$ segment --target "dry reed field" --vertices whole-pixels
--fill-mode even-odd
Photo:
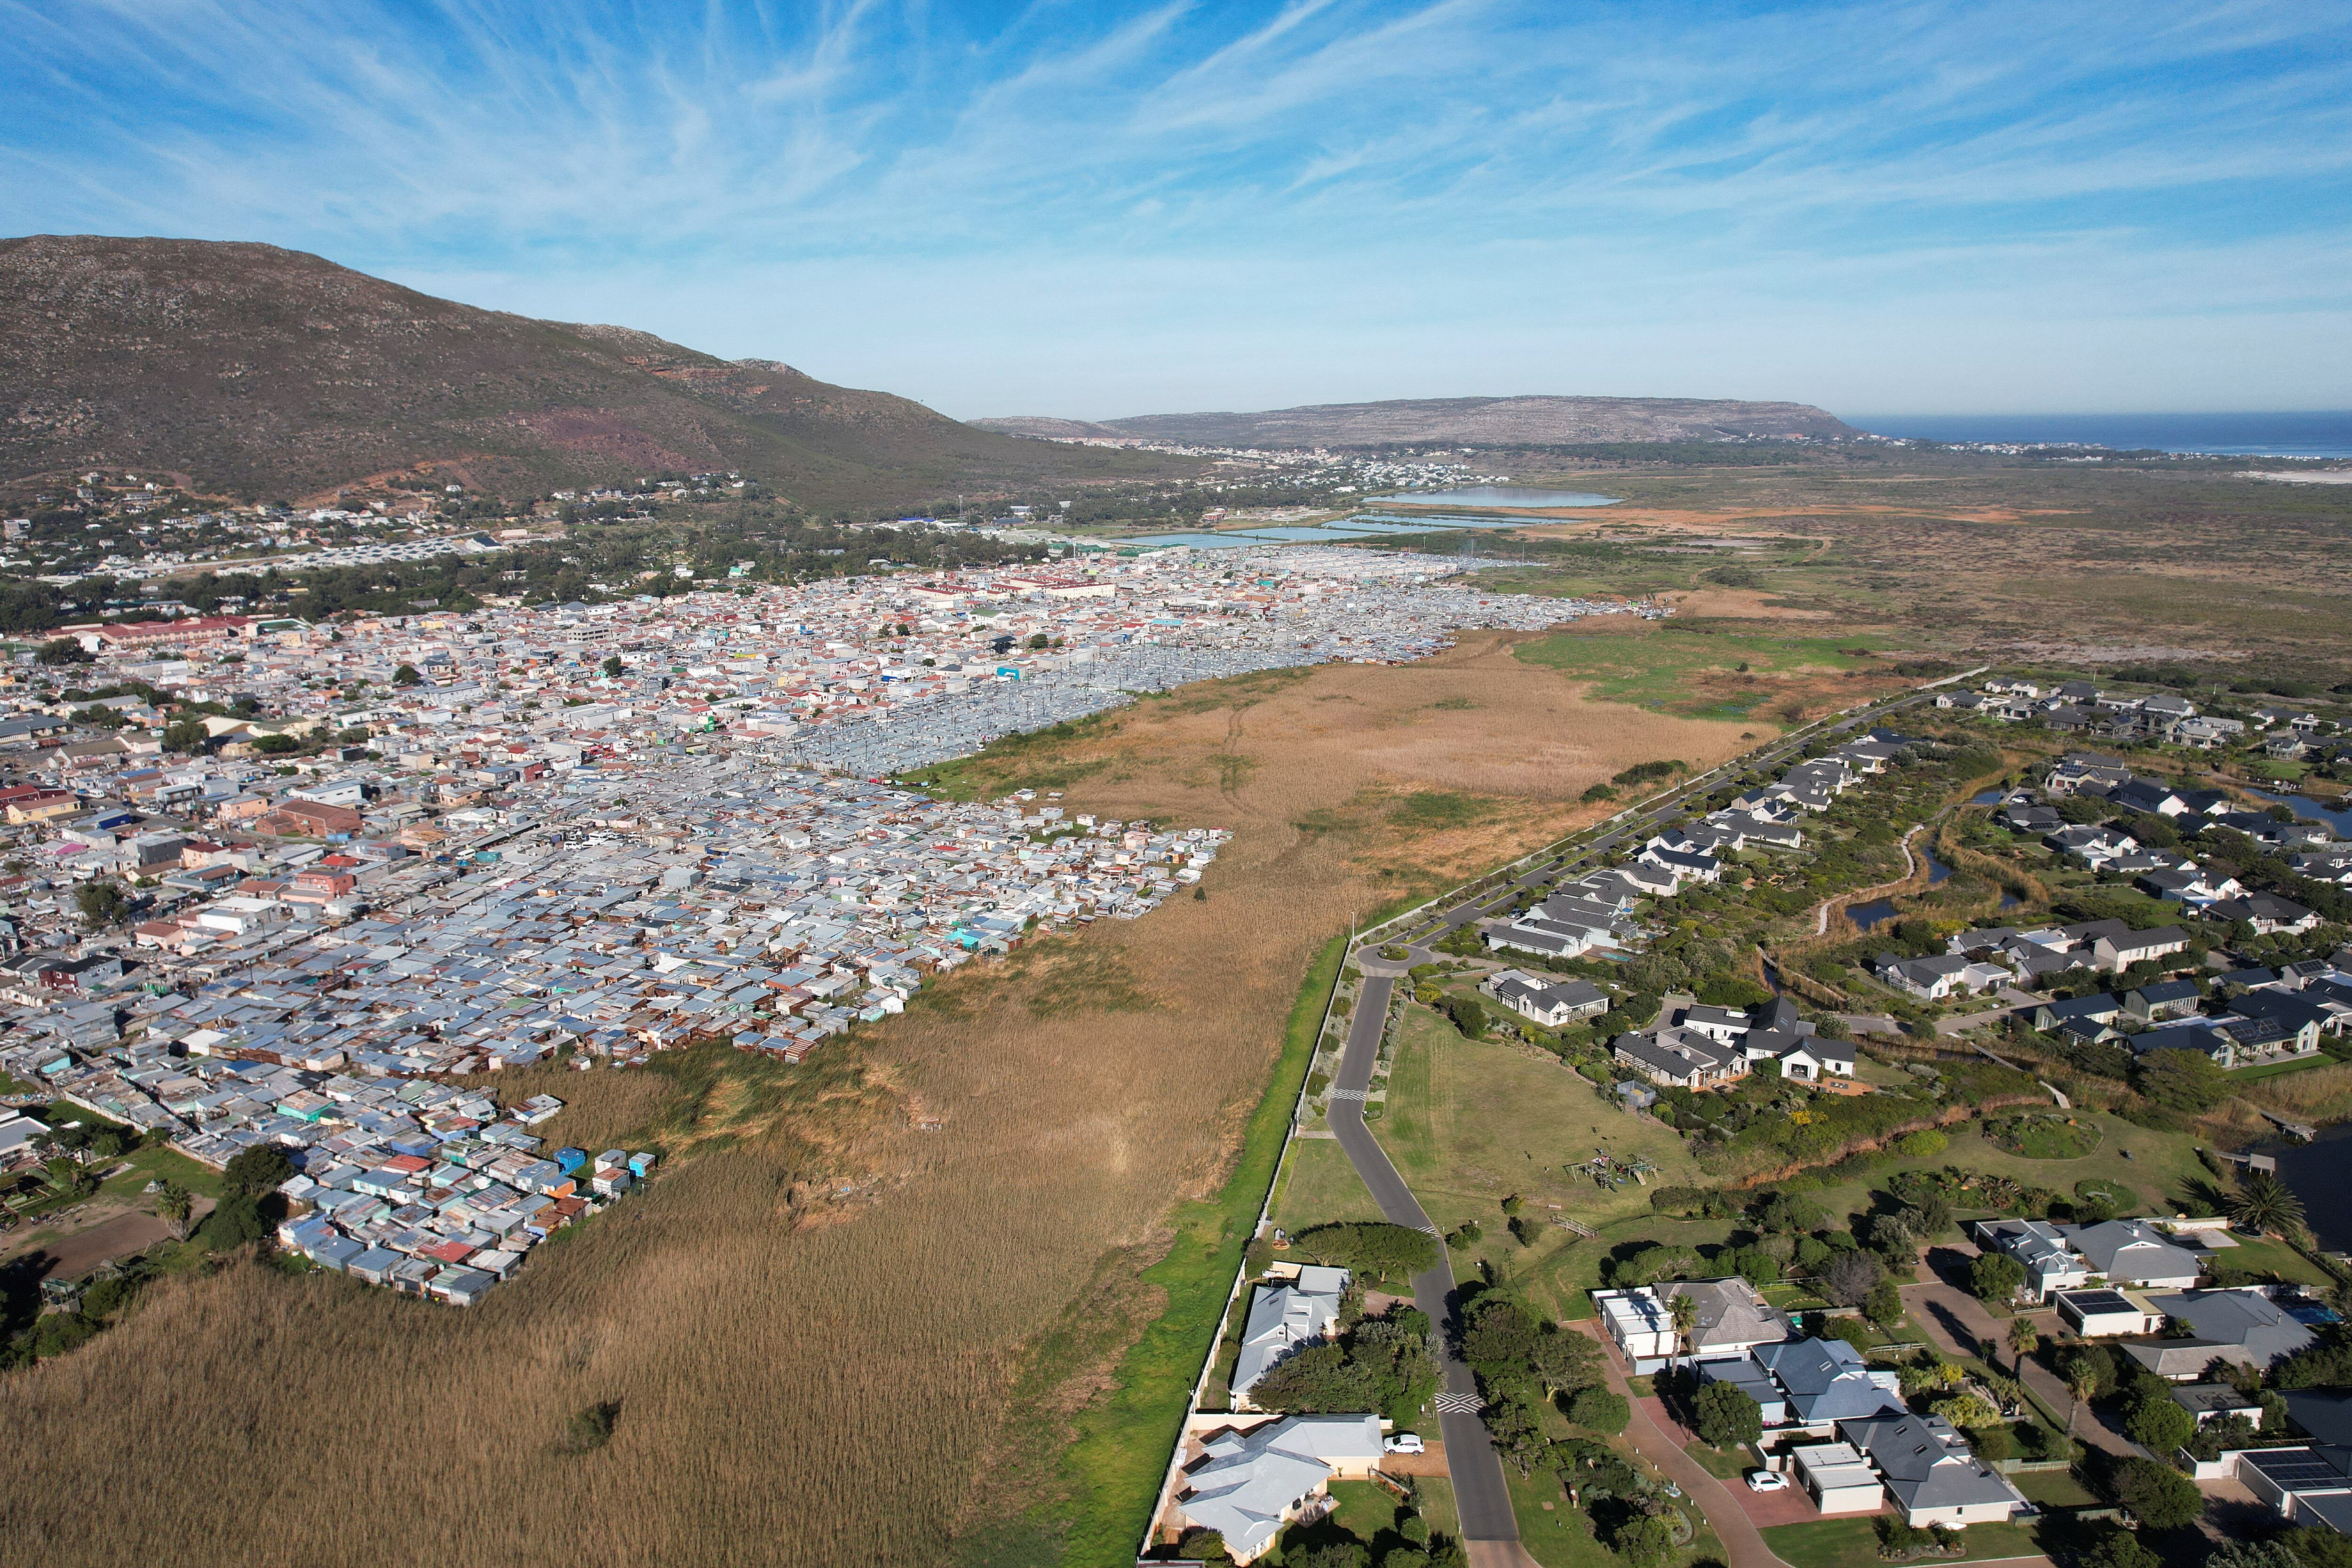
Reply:
[[[1513,659],[1503,637],[1475,637],[1444,658],[1408,668],[1335,667],[1154,699],[1024,763],[1071,770],[1070,808],[1236,830],[1195,900],[1040,942],[926,990],[906,1015],[790,1070],[712,1047],[651,1072],[533,1079],[575,1103],[550,1131],[599,1146],[637,1129],[676,1152],[648,1191],[551,1245],[482,1305],[463,1312],[247,1263],[158,1289],[132,1319],[81,1351],[0,1381],[0,1540],[43,1564],[381,1564],[458,1557],[504,1564],[903,1564],[1111,1561],[1150,1498],[1095,1496],[1062,1456],[1068,1429],[1157,1309],[1139,1272],[1166,1247],[1171,1205],[1218,1188],[1265,1081],[1308,959],[1351,919],[1559,834],[1599,810],[1574,804],[1584,788],[1633,763],[1670,756],[1705,766],[1741,748],[1740,728],[1582,701],[1558,673]],[[587,1454],[563,1451],[566,1417],[604,1400],[621,1406],[610,1443]],[[994,792],[1019,780],[985,758],[957,773]]]

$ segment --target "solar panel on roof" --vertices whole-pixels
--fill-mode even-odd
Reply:
[[[2345,1473],[2310,1452],[2284,1451],[2248,1456],[2264,1476],[2280,1485],[2291,1488],[2304,1485],[2346,1481]]]

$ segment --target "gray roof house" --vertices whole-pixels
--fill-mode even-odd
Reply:
[[[2192,1285],[2203,1273],[2203,1260],[2143,1220],[2121,1219],[2087,1226],[2024,1220],[1984,1220],[1974,1226],[1979,1244],[1999,1248],[2022,1264],[2028,1271],[2027,1294],[2038,1300],[2102,1278],[2109,1284],[2179,1288]]]
[[[1696,1370],[1702,1383],[1731,1382],[1758,1400],[1767,1427],[1803,1428],[1817,1436],[1826,1436],[1836,1423],[1906,1413],[1897,1373],[1893,1370],[1874,1370],[1843,1341],[1807,1339],[1759,1345],[1739,1359],[1701,1362]]]
[[[1186,1469],[1177,1508],[1192,1525],[1219,1531],[1234,1562],[1245,1564],[1263,1554],[1274,1542],[1285,1523],[1297,1517],[1310,1499],[1325,1494],[1332,1478],[1368,1475],[1382,1456],[1380,1416],[1369,1414],[1294,1416],[1245,1432],[1225,1430],[1204,1441],[1202,1457]]]
[[[1281,1286],[1259,1286],[1249,1312],[1231,1387],[1235,1402],[1245,1405],[1247,1391],[1281,1361],[1298,1349],[1327,1338],[1336,1322],[1340,1300],[1350,1278],[1346,1268],[1309,1265],[1301,1268],[1297,1280]]]
[[[1612,1058],[1658,1084],[1700,1089],[1745,1075],[1748,1069],[1748,1057],[1740,1047],[1725,1045],[1696,1032],[1671,1027],[1657,1031],[1620,1035],[1612,1044]]]
[[[1977,1458],[1966,1442],[1943,1417],[1906,1415],[1840,1422],[1842,1435],[1869,1458],[1907,1523],[1916,1528],[1937,1523],[1954,1527],[2004,1521],[2030,1505],[2010,1480]]]
[[[1591,982],[1577,978],[1551,984],[1515,970],[1506,970],[1490,977],[1480,987],[1506,1007],[1544,1026],[1556,1028],[1576,1020],[1607,1012],[1610,1006],[1609,997]]]
[[[2127,1354],[2159,1375],[2174,1381],[2195,1381],[2214,1359],[2264,1370],[2315,1342],[2315,1332],[2255,1288],[2188,1291],[2148,1298],[2152,1306],[2193,1331],[2195,1337],[2123,1344]]]
[[[2110,1283],[2146,1286],[2183,1286],[2194,1283],[2205,1270],[2200,1256],[2175,1244],[2167,1234],[2140,1219],[2116,1219],[2087,1226],[2067,1226],[2069,1243],[2086,1259],[2095,1274],[2105,1277]]]

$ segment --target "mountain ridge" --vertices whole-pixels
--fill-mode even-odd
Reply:
[[[1817,406],[1789,402],[1522,395],[1511,396],[1416,399],[1311,405],[1252,413],[1229,412],[1141,416],[1098,422],[1040,416],[1007,416],[970,421],[980,428],[1046,440],[1139,439],[1243,447],[1273,446],[1378,447],[1465,441],[1492,445],[1557,445],[1800,436],[1820,438],[1863,434]]]
[[[777,360],[725,360],[629,327],[548,321],[439,299],[309,254],[255,243],[79,236],[0,238],[0,333],[12,350],[0,383],[0,482],[23,487],[88,468],[178,474],[204,491],[254,499],[317,496],[379,476],[426,469],[509,498],[669,471],[741,470],[812,510],[901,504],[961,489],[1148,473],[1152,466],[1132,455],[1049,447],[958,423],[902,396],[828,384]]]

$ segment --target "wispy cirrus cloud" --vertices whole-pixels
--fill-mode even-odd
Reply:
[[[2053,323],[2111,349],[2116,405],[2265,378],[2284,402],[2352,402],[2331,323],[2352,321],[2340,264],[2352,195],[2352,20],[2297,4],[2144,5],[2121,27],[2110,7],[2013,4],[1566,7],[1524,0],[1292,0],[1288,5],[826,0],[822,5],[199,0],[0,0],[0,53],[20,106],[0,131],[0,206],[8,226],[269,239],[508,309],[612,318],[926,395],[961,413],[1034,405],[1098,415],[1157,406],[1212,386],[1221,405],[1476,387],[1528,363],[1559,365],[1553,390],[1759,391],[1884,407],[1891,378],[1976,363],[1982,342],[2053,342]],[[2294,318],[2294,334],[2247,328],[2242,362],[2189,365],[2152,389],[2145,366],[2188,317]],[[1907,406],[1999,405],[2004,389],[1957,371]],[[1843,344],[1841,360],[1787,349],[1796,321]]]

